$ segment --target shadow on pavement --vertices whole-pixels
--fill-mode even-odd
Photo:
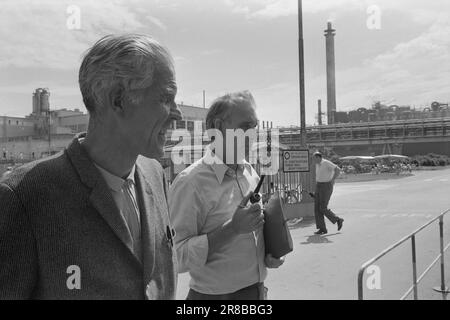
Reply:
[[[328,237],[334,236],[342,233],[339,232],[338,233],[322,235],[311,235],[307,237],[306,241],[299,243],[304,245],[309,244],[316,244],[327,243],[331,243],[334,241],[329,240]]]

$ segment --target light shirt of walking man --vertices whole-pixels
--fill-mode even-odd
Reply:
[[[342,228],[344,219],[341,218],[335,215],[332,210],[328,209],[328,204],[332,194],[335,180],[340,174],[340,168],[328,160],[324,159],[320,152],[315,152],[313,156],[316,166],[316,179],[315,202],[315,219],[317,231],[314,233],[320,235],[328,233],[326,226],[324,217],[327,217],[333,224],[337,223],[338,231]]]
[[[222,150],[218,147],[214,150],[209,149],[206,155],[179,174],[172,185],[169,194],[169,204],[171,220],[176,231],[175,243],[179,266],[179,272],[189,272],[191,277],[190,288],[187,299],[194,300],[207,300],[212,299],[235,300],[239,299],[260,300],[265,299],[266,288],[263,283],[267,274],[266,267],[278,268],[284,260],[266,256],[262,229],[264,220],[260,204],[246,205],[259,180],[257,173],[245,159],[237,159],[237,144],[229,140],[235,152],[234,160],[223,160],[231,157],[226,157],[226,129],[240,129],[244,131],[255,128],[258,122],[253,97],[246,91],[226,95],[215,100],[210,108],[206,118],[207,129],[216,129],[221,131],[224,141]],[[244,158],[249,148],[245,148]]]

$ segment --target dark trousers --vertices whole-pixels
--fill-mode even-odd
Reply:
[[[335,215],[329,208],[328,210],[328,204],[332,194],[333,190],[333,185],[330,181],[326,183],[318,182],[316,183],[315,198],[315,220],[317,229],[327,230],[325,222],[324,216],[328,218],[334,225],[340,218]]]
[[[267,288],[264,287],[264,283],[258,283],[229,294],[206,294],[200,293],[190,288],[188,295],[186,299],[189,300],[266,300],[267,294]]]

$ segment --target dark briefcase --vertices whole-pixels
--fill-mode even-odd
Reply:
[[[264,208],[265,223],[264,224],[264,234],[265,250],[266,254],[271,254],[274,258],[279,258],[294,250],[293,249],[293,244],[291,235],[286,220],[280,198],[278,193],[276,192],[271,197],[269,201]]]

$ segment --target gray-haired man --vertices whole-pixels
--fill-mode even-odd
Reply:
[[[217,144],[209,149],[206,155],[179,174],[171,186],[169,199],[170,215],[176,231],[176,245],[180,272],[189,272],[191,276],[190,289],[187,299],[198,300],[216,299],[233,300],[249,299],[254,300],[264,299],[265,295],[264,281],[267,274],[266,267],[278,268],[284,261],[265,254],[264,242],[262,228],[264,221],[260,204],[248,204],[249,198],[259,180],[258,174],[244,158],[249,149],[239,150],[233,140],[227,141],[226,131],[240,129],[244,131],[255,128],[258,121],[256,116],[254,99],[249,92],[237,92],[220,97],[213,102],[207,115],[206,124],[208,130],[216,129],[223,139],[223,145]],[[234,156],[226,153],[234,149]]]
[[[166,130],[172,121],[181,118],[174,100],[176,92],[175,74],[171,56],[165,48],[149,36],[132,34],[119,36],[107,36],[98,41],[85,55],[79,71],[79,83],[84,102],[90,116],[87,134],[78,135],[64,152],[41,161],[33,162],[16,170],[0,183],[0,299],[171,299],[175,297],[176,278],[176,257],[166,234],[166,229],[170,229],[162,168],[155,159],[163,154]]]

